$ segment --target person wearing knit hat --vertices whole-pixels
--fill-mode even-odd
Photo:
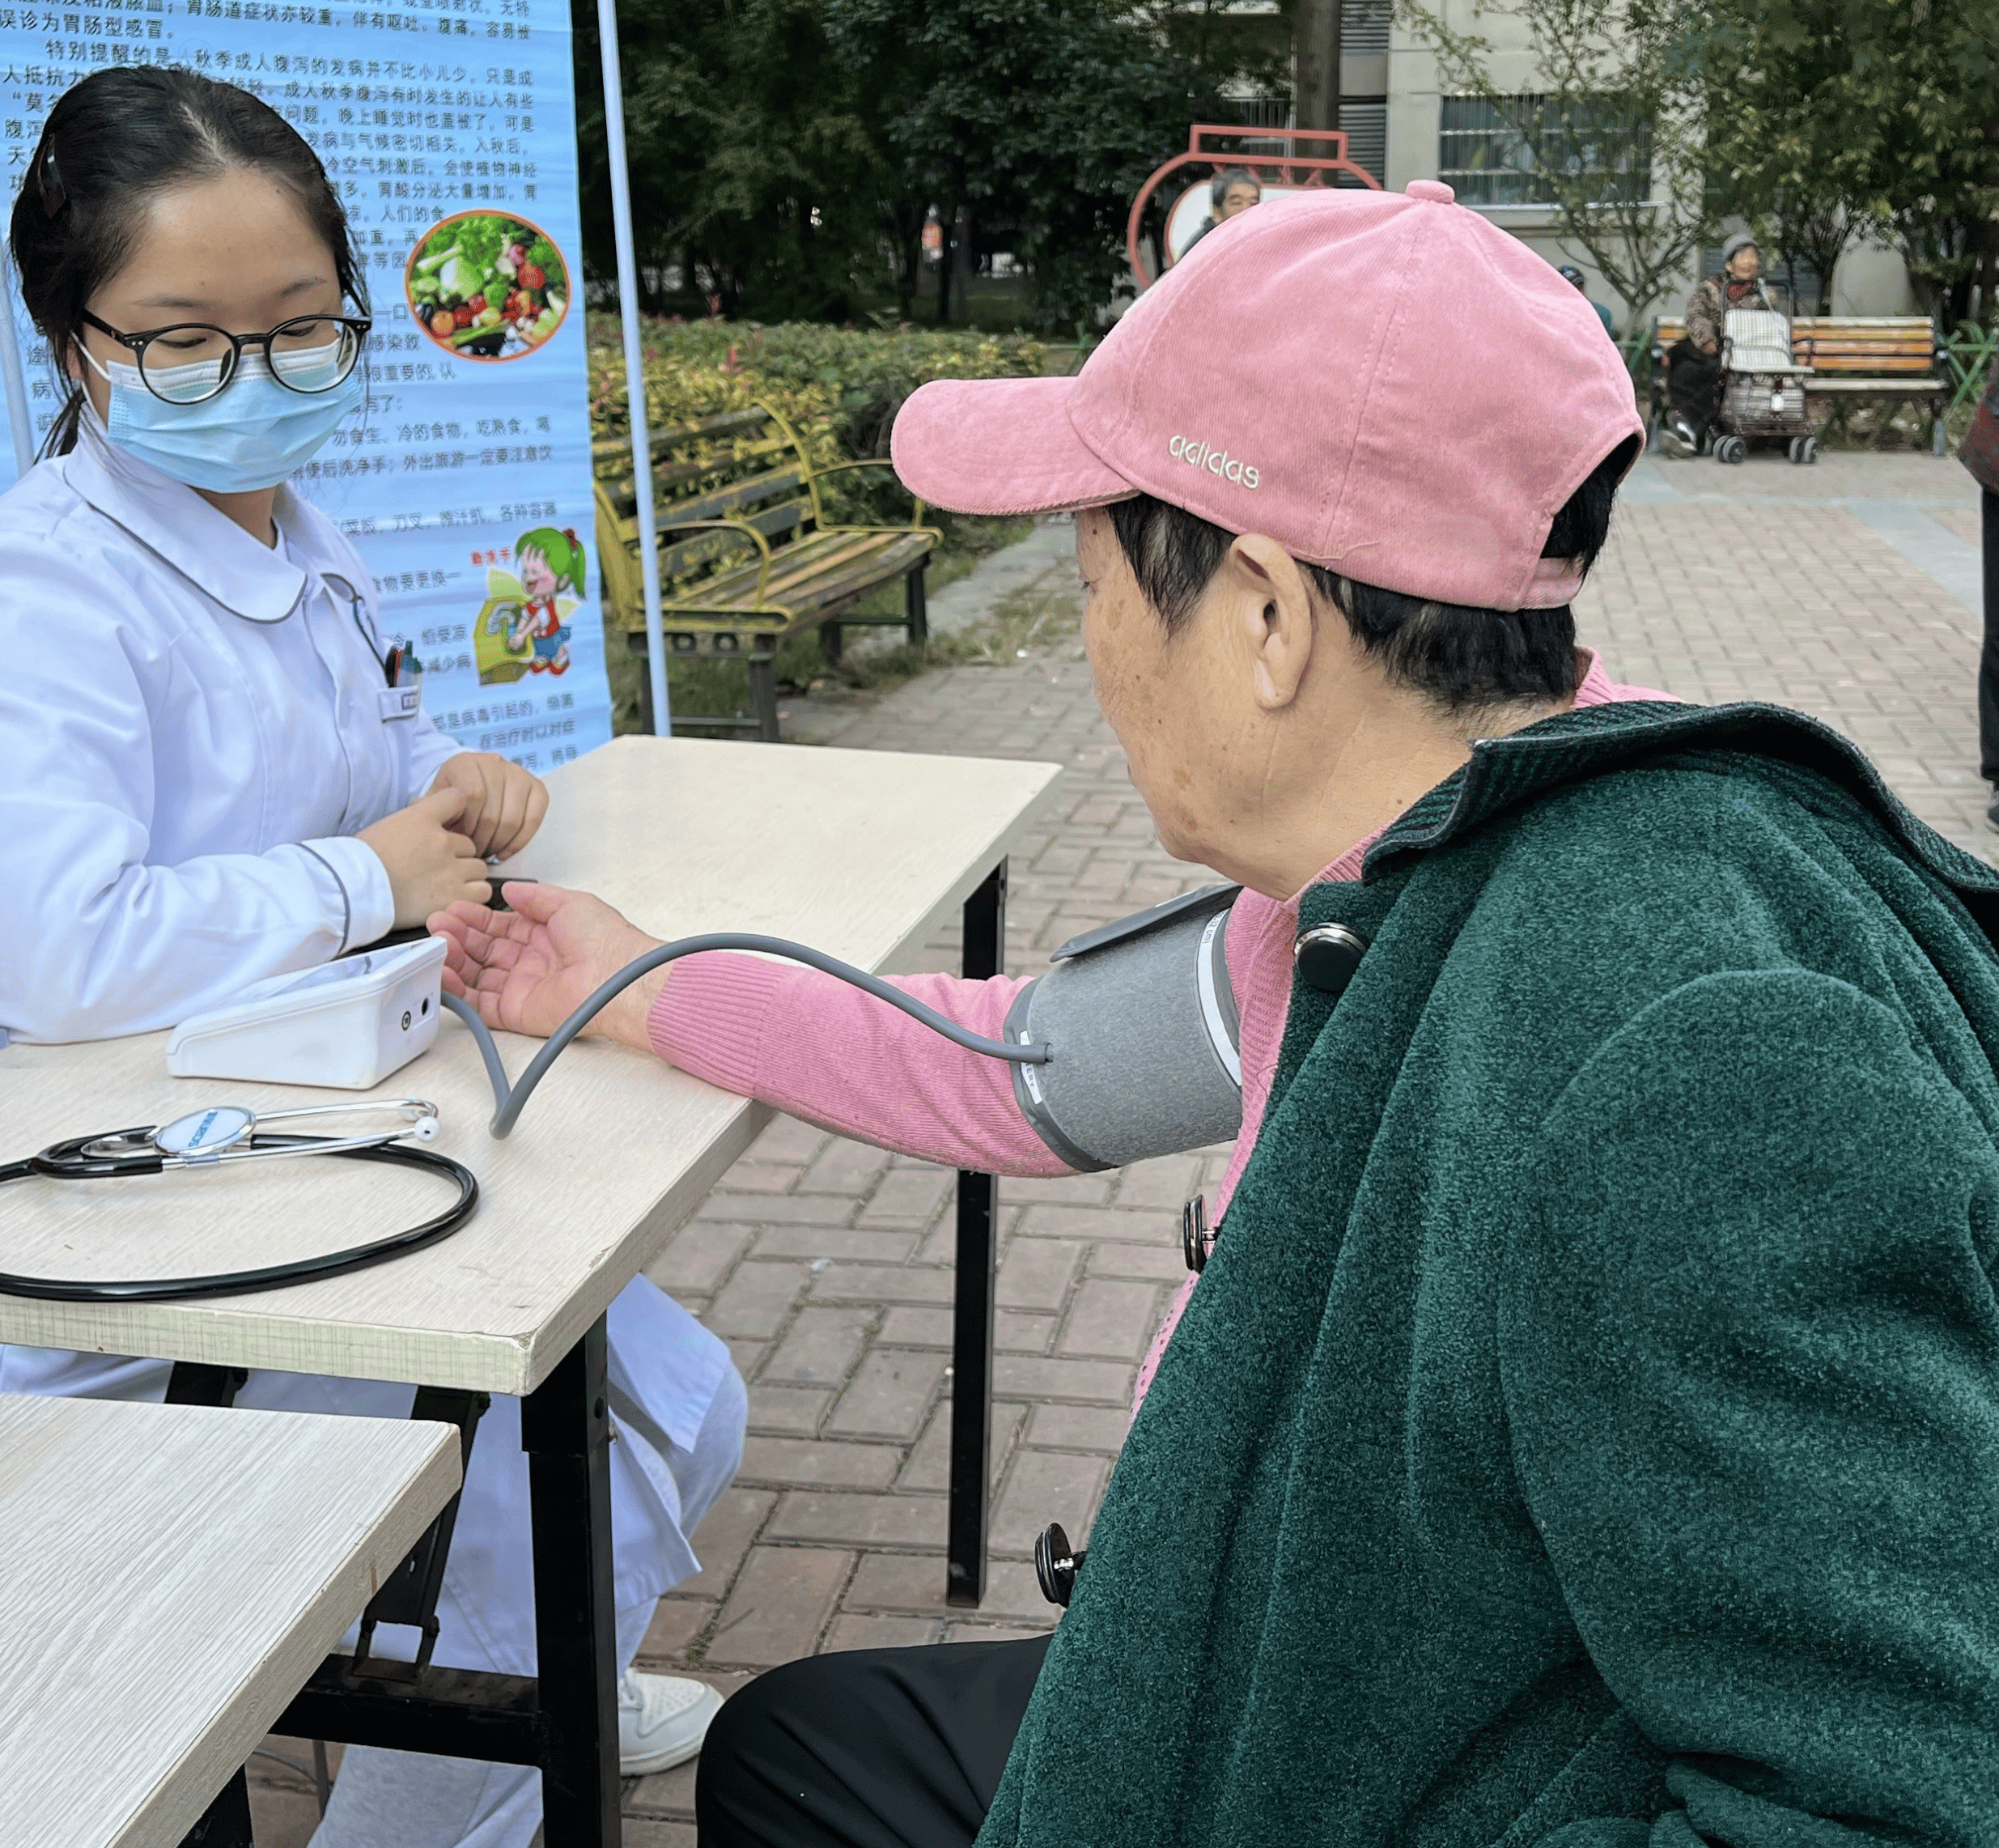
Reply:
[[[1752,233],[1738,231],[1724,240],[1721,270],[1700,282],[1690,295],[1685,316],[1685,334],[1668,352],[1668,394],[1674,416],[1665,434],[1669,452],[1685,456],[1696,452],[1701,439],[1715,418],[1718,404],[1721,342],[1727,310],[1736,308],[1780,312],[1762,282],[1759,244]]]
[[[1432,181],[1405,192],[1294,194],[1224,223],[1133,306],[1076,377],[929,383],[902,407],[892,453],[909,487],[937,505],[992,515],[1073,512],[1093,682],[1165,845],[1242,885],[1226,921],[1227,978],[1241,1012],[1241,1117],[1214,1246],[1162,1345],[1053,1636],[833,1653],[775,1668],[735,1693],[707,1735],[694,1799],[702,1848],[1165,1848],[1505,1843],[1509,1848],[1778,1848],[1999,1842],[1999,875],[1922,827],[1850,743],[1803,716],[1762,705],[1701,707],[1611,684],[1576,640],[1572,610],[1643,433],[1626,373],[1585,301],[1539,257]],[[742,958],[685,958],[599,1016],[609,1035],[839,1131],[953,1166],[1054,1175],[1090,1165],[1037,1139],[1005,1075],[818,976]],[[520,885],[511,916],[454,907],[447,978],[495,1026],[541,1034],[651,939],[589,895]],[[1049,1516],[1080,1524],[1089,1487],[1016,1464],[1001,1494],[1008,1552]],[[919,976],[902,985],[980,1032],[1000,1031],[1022,985]],[[1007,1563],[992,1614],[1017,1623],[1021,1565]],[[1115,1364],[1117,1341],[1070,1323],[1073,1348]]]

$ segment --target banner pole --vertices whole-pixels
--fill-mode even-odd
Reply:
[[[27,381],[21,357],[13,305],[16,292],[15,273],[10,256],[0,252],[0,390],[3,389],[18,474],[24,477],[33,465],[35,445]]]
[[[638,274],[632,222],[615,0],[596,0],[623,348],[647,649],[647,664],[655,735],[673,734],[661,614],[661,599],[644,381]]]

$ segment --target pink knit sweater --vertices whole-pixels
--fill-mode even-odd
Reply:
[[[651,1046],[660,1057],[694,1076],[848,1136],[948,1166],[1018,1176],[1053,1176],[1072,1171],[1041,1140],[1016,1107],[1008,1067],[952,1045],[904,1015],[822,973],[735,953],[711,953],[678,962],[654,1004],[648,1022]],[[1241,1025],[1242,1124],[1209,1219],[1219,1223],[1253,1149],[1281,1046],[1290,988],[1298,898],[1278,901],[1245,889],[1230,911],[1224,948]],[[1029,978],[997,977],[983,982],[928,974],[895,978],[896,985],[982,1034],[996,1038],[1013,1000]],[[1585,649],[1577,705],[1673,696],[1611,682],[1595,652]],[[1190,1275],[1173,1302],[1140,1374],[1133,1405],[1142,1399],[1196,1280]],[[1357,879],[1371,835],[1328,866],[1314,882]]]

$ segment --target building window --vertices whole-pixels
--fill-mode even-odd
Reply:
[[[1565,106],[1560,99],[1522,96],[1498,101],[1479,97],[1444,97],[1439,140],[1439,174],[1463,204],[1526,206],[1549,203],[1554,196],[1547,176],[1551,172],[1589,178],[1592,201],[1637,201],[1649,197],[1649,130],[1623,119],[1611,99],[1595,99]]]
[[[1342,100],[1339,123],[1348,136],[1348,158],[1373,176],[1378,182],[1386,179],[1386,102]],[[1358,185],[1343,172],[1338,176],[1340,185]]]
[[[1344,0],[1342,6],[1341,46],[1343,58],[1366,56],[1386,56],[1390,50],[1393,7],[1389,0]]]

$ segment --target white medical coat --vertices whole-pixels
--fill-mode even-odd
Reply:
[[[265,548],[189,489],[109,444],[87,415],[77,450],[38,465],[0,500],[0,733],[7,759],[0,786],[0,1026],[33,1041],[96,1039],[166,1027],[266,975],[317,965],[389,929],[393,905],[380,860],[351,835],[422,793],[456,745],[387,695],[371,576],[325,515],[285,489],[277,500],[282,546]],[[627,1659],[655,1597],[698,1569],[685,1532],[741,1455],[744,1403],[727,1346],[643,1277],[616,1298],[609,1316],[615,1599]],[[532,1674],[534,1661],[526,1464],[520,1448],[518,1401],[498,1400],[482,1427],[470,1462],[441,1601],[438,1663]],[[0,1345],[0,1391],[157,1400],[170,1370],[163,1362]],[[242,1406],[406,1417],[414,1386],[257,1370],[238,1398]],[[410,1634],[397,1631],[377,1646],[401,1654]]]
[[[380,860],[354,835],[424,793],[457,745],[386,686],[372,576],[325,514],[283,488],[278,500],[280,547],[265,547],[190,490],[108,442],[88,418],[73,453],[39,465],[0,499],[0,736],[6,744],[0,815],[8,870],[0,890],[0,1026],[15,1038],[42,1041],[96,1038],[167,1027],[264,977],[314,966],[385,934],[394,921],[390,886]]]

